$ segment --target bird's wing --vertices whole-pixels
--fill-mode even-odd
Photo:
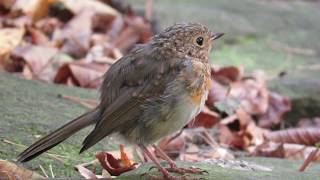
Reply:
[[[161,60],[150,55],[145,55],[146,48],[142,48],[132,52],[115,63],[106,74],[101,91],[101,101],[100,106],[101,112],[100,119],[96,125],[94,130],[90,133],[84,141],[83,146],[80,152],[86,150],[106,136],[122,126],[124,124],[129,122],[136,116],[141,113],[139,107],[147,97],[161,95],[164,91],[167,83],[173,79],[179,70],[178,63],[170,65],[167,60]]]

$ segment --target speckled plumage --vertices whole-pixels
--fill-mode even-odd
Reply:
[[[113,133],[118,133],[124,136],[124,138],[133,143],[142,144],[148,144],[153,143],[161,138],[174,132],[180,129],[196,116],[201,110],[207,97],[208,91],[211,85],[210,74],[210,66],[208,63],[208,58],[212,45],[213,40],[221,36],[223,34],[215,34],[206,27],[200,24],[194,23],[180,23],[169,27],[159,34],[154,36],[150,42],[146,44],[138,46],[111,66],[105,76],[101,89],[101,102],[95,109],[75,119],[32,145],[19,156],[19,161],[27,161],[37,156],[43,152],[58,144],[79,130],[91,124],[96,124],[94,129],[84,140],[81,152],[89,148],[105,137]]]

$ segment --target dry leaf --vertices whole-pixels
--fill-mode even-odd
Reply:
[[[280,124],[280,123],[283,119],[283,115],[291,110],[291,103],[289,99],[285,97],[280,96],[279,94],[273,93],[269,93],[268,101],[268,105],[269,104],[266,112],[259,117],[259,126],[262,127],[266,128],[270,128],[275,125]]]
[[[317,128],[296,128],[294,129],[289,129],[277,131],[269,132],[271,133],[266,134],[266,138],[269,140],[276,142],[283,143],[299,144],[306,145],[314,145],[318,142],[320,141],[320,130]]]
[[[101,152],[96,154],[96,158],[97,158],[104,169],[108,171],[108,173],[109,173],[114,176],[118,176],[123,173],[126,172],[130,171],[134,169],[135,169],[137,164],[132,162],[133,161],[129,160],[128,155],[124,152],[124,148],[120,146],[120,149],[121,159],[119,159],[115,158],[112,154],[105,152]]]
[[[229,96],[233,97],[239,100],[241,104],[241,105],[245,110],[247,112],[251,114],[262,114],[266,112],[268,107],[268,91],[266,86],[265,77],[264,73],[260,71],[256,71],[252,73],[252,78],[244,79],[245,80],[235,82],[231,84],[231,87]]]
[[[54,32],[53,39],[55,41],[57,41],[64,42],[62,47],[61,48],[62,51],[76,57],[80,58],[85,56],[90,47],[90,41],[92,33],[92,18],[94,14],[92,11],[88,10],[83,10],[69,21],[64,27],[62,30],[58,29]]]
[[[5,59],[5,55],[6,56],[17,46],[21,43],[23,36],[25,32],[24,28],[4,28],[0,29],[0,67],[2,63],[1,60]]]
[[[38,179],[44,179],[46,178],[42,176],[35,172],[29,170],[22,167],[20,167],[15,164],[5,160],[0,160],[0,179],[17,180],[17,179],[21,180]]]
[[[16,3],[14,4],[13,9],[18,10],[20,10],[21,9],[24,13],[29,15],[32,19],[34,23],[35,22],[47,16],[49,11],[49,6],[57,0],[16,0]]]
[[[146,22],[143,18],[136,16],[128,16],[124,19],[127,24],[127,25],[124,29],[119,35],[112,43],[112,46],[118,48],[123,52],[127,51],[129,49],[135,44],[139,42],[144,43],[148,41],[151,36],[151,30],[150,24]]]
[[[220,132],[220,138],[219,138],[221,143],[229,145],[229,146],[241,149],[246,149],[253,145],[254,146],[260,145],[264,140],[264,136],[267,131],[257,126],[253,120],[250,115],[241,108],[240,107],[237,111],[236,116],[238,118],[233,118],[232,121],[228,121],[228,123],[219,123],[221,124],[219,128]]]
[[[51,65],[54,56],[57,54],[58,50],[54,48],[39,46],[29,45],[25,45],[27,46],[20,46],[16,48],[12,51],[12,57],[16,59],[20,59],[25,61],[27,65],[23,67],[23,74],[26,78],[33,79],[33,78],[48,81],[52,81],[54,73],[53,72]]]
[[[252,153],[252,155],[257,156],[274,157],[290,159],[295,160],[304,160],[308,157],[311,152],[317,149],[316,147],[300,145],[298,144],[288,144],[276,143],[271,141],[267,141],[262,144],[256,147]],[[318,152],[316,156],[314,157],[316,157],[315,161],[320,161],[320,152]]]
[[[104,15],[117,16],[118,14],[118,13],[115,9],[108,5],[97,0],[80,0],[82,1],[76,0],[60,0],[63,4],[75,14],[78,14],[85,9],[89,9],[94,12],[100,14]]]
[[[72,85],[83,87],[90,88],[97,88],[102,82],[102,77],[104,73],[108,70],[109,66],[108,64],[98,63],[93,62],[91,63],[86,63],[82,61],[76,61],[78,62],[74,62],[66,64],[61,67],[60,68],[55,76],[54,81],[56,83],[62,84],[67,84],[68,80]]]
[[[49,45],[49,38],[41,31],[33,27],[27,27],[27,30],[31,37],[31,43],[36,45],[40,45],[47,46]]]
[[[213,79],[217,81],[221,84],[226,85],[230,84],[232,82],[238,81],[241,77],[242,74],[239,68],[232,66],[225,66],[227,67],[223,67],[216,70],[217,69],[212,68],[211,74]]]

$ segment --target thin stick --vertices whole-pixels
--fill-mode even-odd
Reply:
[[[319,150],[319,148],[318,148],[314,150],[313,150],[305,160],[302,165],[299,169],[299,172],[303,172],[312,161],[314,161]]]
[[[207,138],[210,143],[210,145],[214,148],[220,147],[220,146],[211,136],[208,132],[207,129],[204,129],[203,132],[204,136]]]
[[[49,169],[51,173],[51,177],[54,178],[55,178],[55,174],[54,176],[52,165],[50,163],[49,168]]]
[[[64,160],[60,158],[68,158],[68,157],[56,154],[52,154],[52,153],[45,152],[44,154],[45,154],[52,158],[53,159],[57,160],[58,161],[63,164],[64,164]],[[24,148],[28,147],[27,146],[20,144],[18,144],[6,139],[2,139],[3,142],[8,144]],[[70,157],[69,159],[71,159]]]
[[[45,177],[49,178],[49,177],[42,166],[43,165],[39,165],[39,166],[41,170],[45,176]]]
[[[77,166],[73,166],[75,167],[79,166],[86,167],[90,165],[93,165],[99,163],[98,159],[94,159],[96,160],[93,160],[89,162],[84,163],[76,165]]]

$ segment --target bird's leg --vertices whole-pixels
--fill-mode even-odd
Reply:
[[[139,144],[139,146],[143,151],[154,163],[158,169],[163,175],[163,178],[157,177],[146,173],[143,175],[148,175],[151,179],[156,180],[164,180],[162,179],[169,180],[187,180],[187,178],[185,177],[177,177],[171,176],[166,168],[161,167],[159,160],[147,149],[147,147],[142,144]]]
[[[171,168],[176,168],[177,166],[175,162],[160,148],[156,145],[155,144],[151,145],[154,147],[155,151],[157,151],[164,160],[166,160]]]
[[[198,168],[191,168],[193,167],[187,168],[181,168],[177,167],[176,163],[160,148],[157,145],[153,144],[154,149],[158,152],[163,159],[167,161],[170,167],[165,169],[169,171],[169,172],[173,172],[181,174],[189,173],[194,174],[201,174],[205,172],[207,172]]]

